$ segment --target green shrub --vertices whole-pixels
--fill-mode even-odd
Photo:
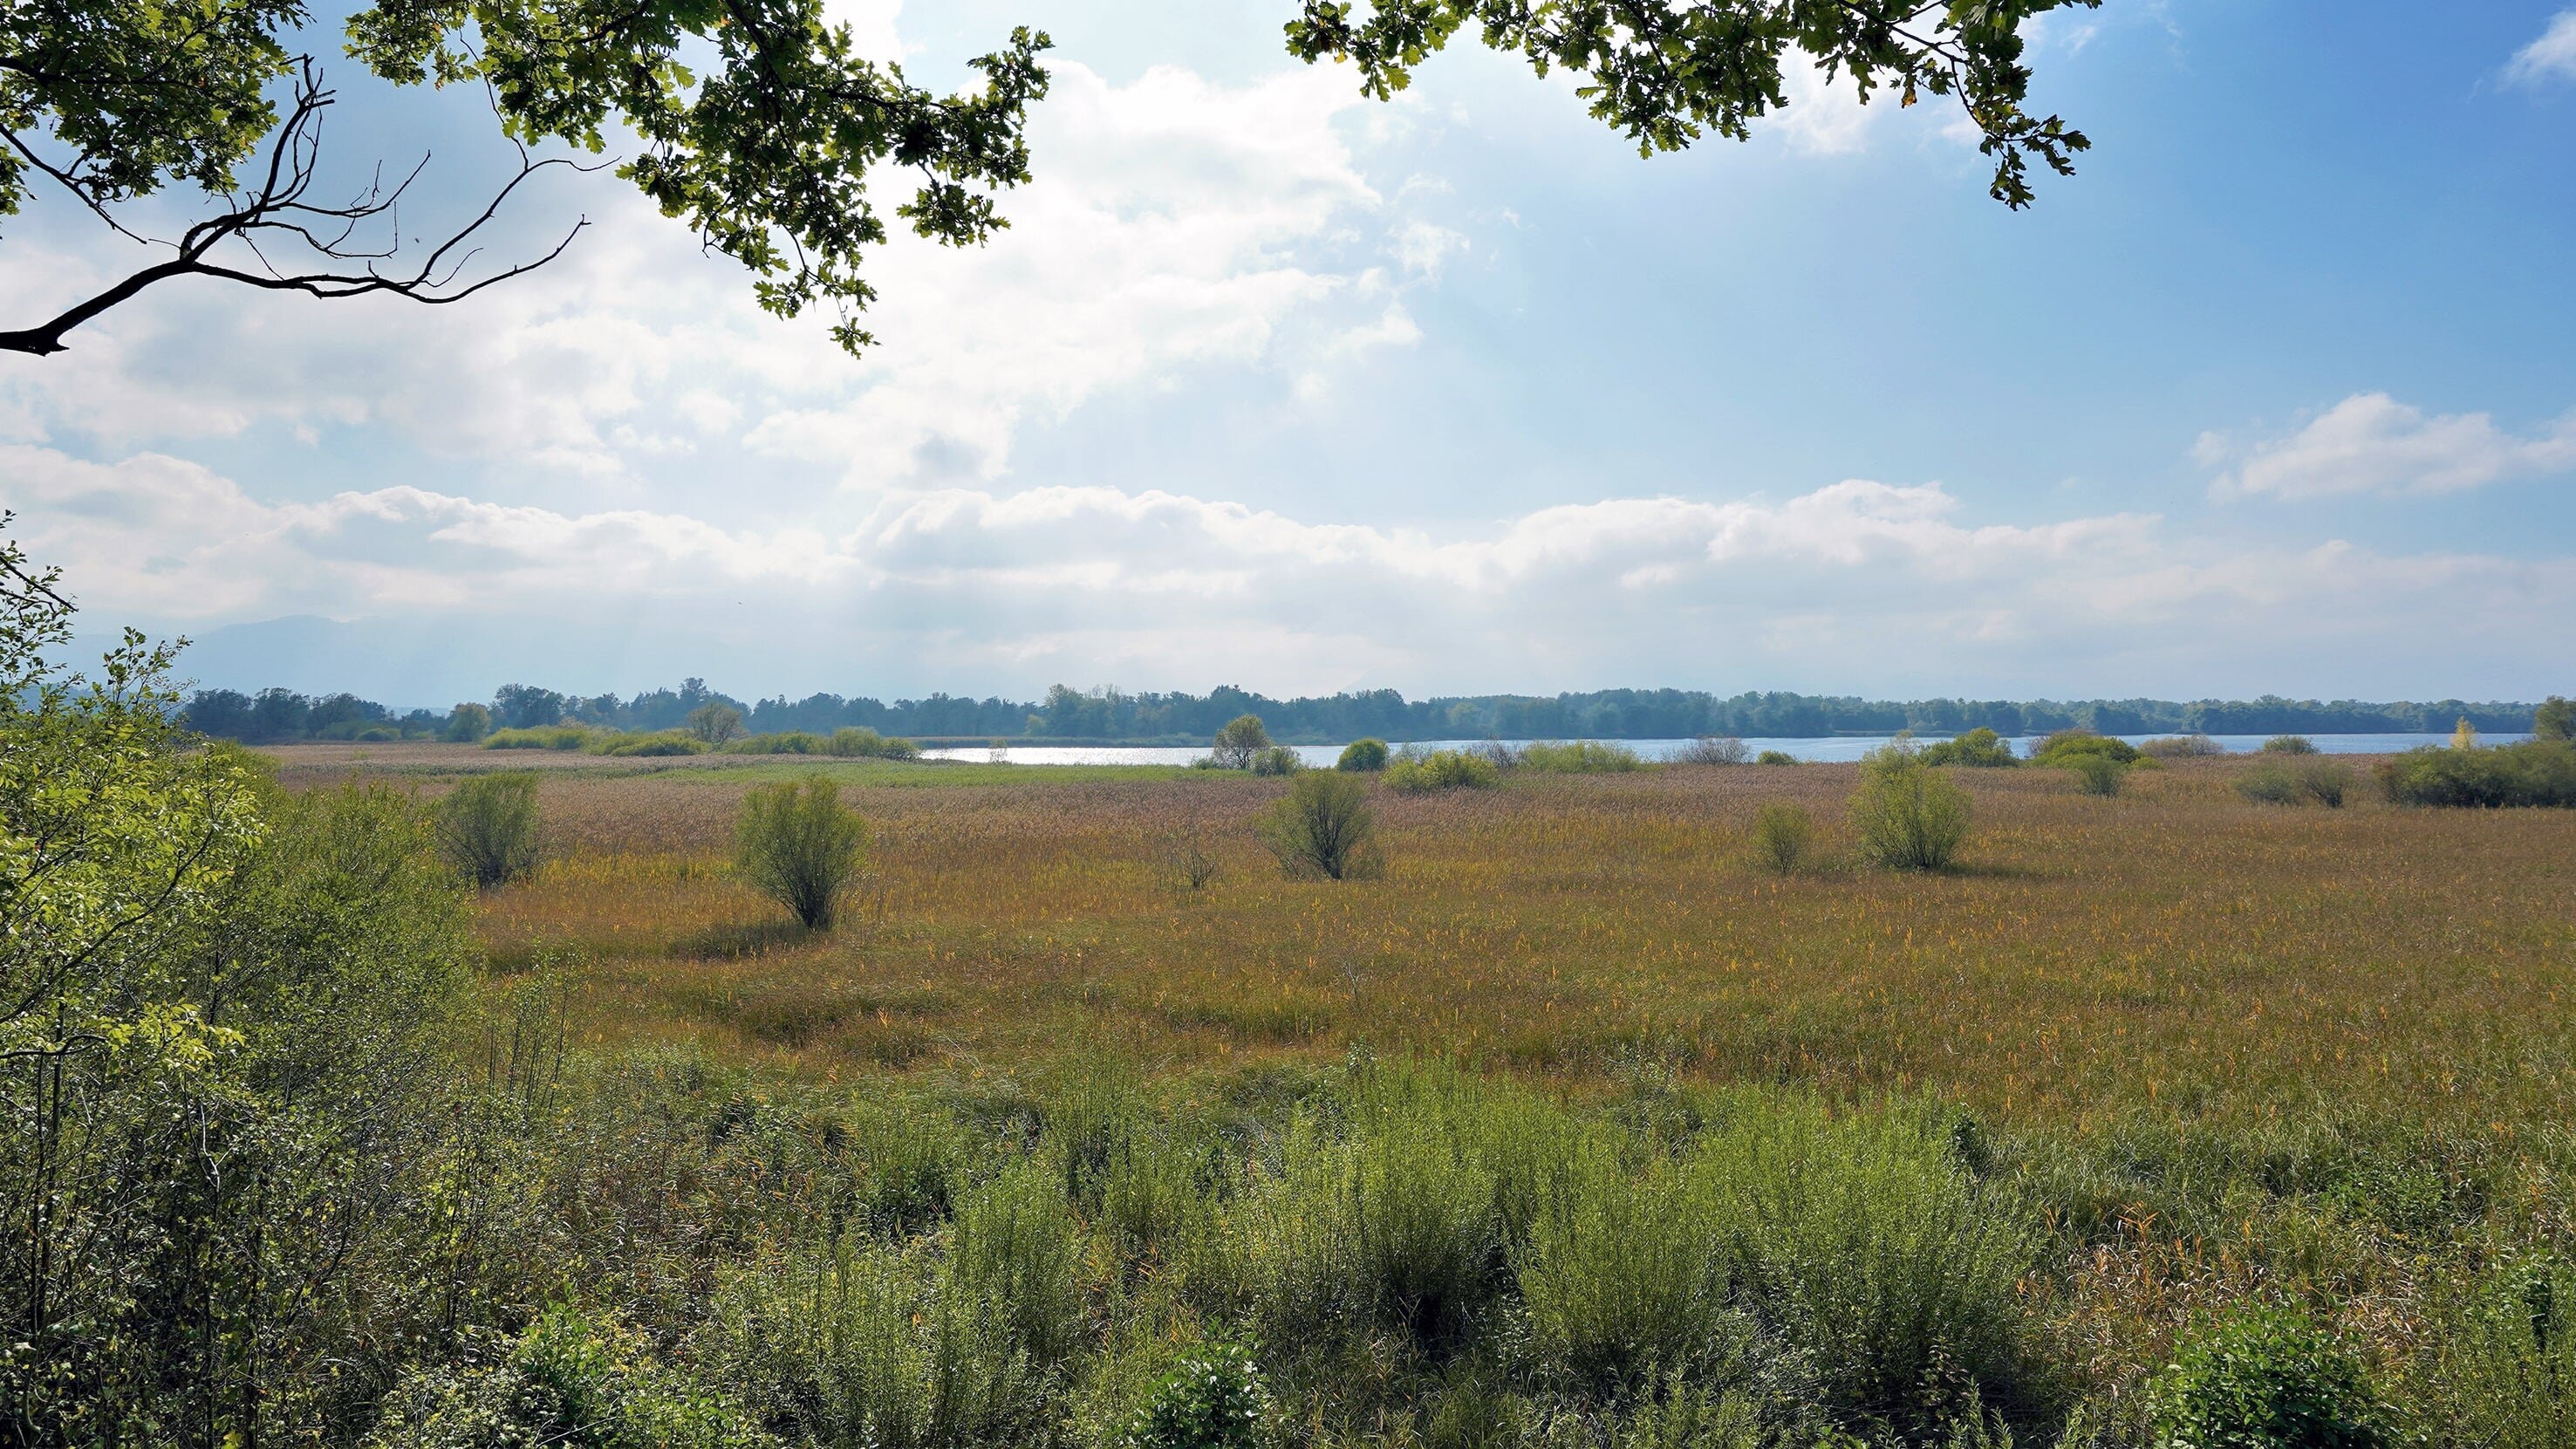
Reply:
[[[1294,775],[1303,770],[1303,762],[1296,750],[1287,746],[1273,745],[1254,751],[1247,768],[1253,775],[1261,777],[1282,777]]]
[[[1762,751],[1755,759],[1754,763],[1767,766],[1792,766],[1801,763],[1793,754],[1775,748]]]
[[[2490,1270],[2442,1324],[2427,1442],[2440,1440],[2497,1449],[2554,1449],[2576,1442],[2576,1273],[2565,1260],[2542,1254],[2509,1257]]]
[[[723,746],[745,732],[745,721],[742,711],[729,704],[711,701],[692,709],[683,720],[682,728],[713,748]]]
[[[2129,767],[2105,754],[2073,753],[2061,757],[2063,766],[2073,775],[2080,793],[2101,797],[2114,797],[2121,793]]]
[[[2536,709],[2533,724],[2533,734],[2536,739],[2564,742],[2576,741],[2576,702],[2553,694]]]
[[[381,1419],[364,1441],[366,1449],[504,1449],[508,1446],[562,1445],[570,1449],[766,1449],[777,1444],[740,1404],[660,1364],[641,1335],[611,1324],[593,1324],[568,1308],[546,1311],[498,1364],[417,1370],[399,1382],[385,1400]]]
[[[1210,768],[1231,769],[1250,769],[1258,753],[1273,746],[1261,719],[1257,715],[1244,714],[1227,723],[1217,733],[1206,761]]]
[[[825,753],[838,757],[880,758],[898,760],[914,760],[920,757],[920,746],[910,739],[882,736],[874,729],[862,727],[843,727],[834,731],[827,742]]]
[[[522,877],[534,869],[539,856],[537,776],[531,771],[504,771],[463,780],[436,807],[437,835],[446,857],[477,886],[488,889]]]
[[[820,755],[829,753],[829,742],[826,737],[807,731],[782,731],[762,734],[746,735],[731,739],[722,745],[722,752],[729,754],[762,755]]]
[[[584,725],[563,724],[559,725],[495,730],[482,739],[481,747],[488,749],[534,749],[568,751],[585,750],[603,732]]]
[[[1407,793],[1422,793],[1474,788],[1491,788],[1501,784],[1501,768],[1487,755],[1471,751],[1443,750],[1420,754],[1409,749],[1398,754],[1386,769],[1388,787]]]
[[[1948,867],[1968,834],[1971,807],[1965,792],[1900,741],[1873,752],[1862,762],[1861,782],[1850,802],[1850,818],[1862,857],[1884,867],[1936,871]]]
[[[2282,734],[2269,738],[2260,748],[2261,753],[2288,755],[2311,755],[2319,753],[2319,747],[2308,737],[2294,734]]]
[[[1634,749],[1623,744],[1592,741],[1534,742],[1519,752],[1518,763],[1524,768],[1541,773],[1605,773],[1628,772],[1643,768],[1645,762]]]
[[[842,900],[856,884],[865,858],[867,827],[859,815],[841,803],[838,788],[828,778],[817,776],[806,781],[754,788],[745,798],[737,830],[736,867],[749,885],[791,909],[803,925],[812,930],[830,930]]]
[[[709,752],[713,747],[697,737],[680,729],[646,733],[604,734],[594,738],[592,752],[611,757],[663,757],[697,755]]]
[[[1297,773],[1288,794],[1271,805],[1256,821],[1256,831],[1290,878],[1312,880],[1374,879],[1383,873],[1383,855],[1376,837],[1376,820],[1363,782],[1337,772],[1313,771]]]
[[[2423,746],[2398,755],[2380,765],[2380,780],[2388,800],[2397,804],[2448,807],[2576,806],[2576,745],[2552,740],[2535,740],[2492,748]]]
[[[1531,1226],[1526,1248],[1516,1255],[1515,1273],[1536,1349],[1546,1364],[1581,1384],[1633,1388],[1667,1372],[1697,1373],[1714,1361],[1742,1354],[1751,1335],[1728,1303],[1728,1263],[1718,1250],[1723,1222],[1706,1180],[1659,1153],[1633,1173],[1610,1141],[1590,1139],[1560,1164],[1552,1192]]]
[[[2207,734],[2195,734],[2149,739],[2138,747],[2142,754],[2151,759],[2174,759],[2224,756],[2225,749]]]
[[[1390,751],[1385,741],[1374,738],[1362,738],[1347,745],[1338,758],[1335,768],[1345,772],[1368,773],[1383,771],[1387,767]]]
[[[2357,777],[2349,766],[2329,760],[2319,759],[2305,762],[2297,771],[2297,782],[2307,797],[2330,809],[2339,809],[2345,804],[2348,794],[2356,787]]]
[[[1740,738],[1731,736],[1699,735],[1673,757],[1676,764],[1727,766],[1746,763],[1750,757],[1749,749]]]
[[[1210,1343],[1185,1353],[1163,1378],[1114,1441],[1115,1449],[1251,1449],[1261,1442],[1261,1429],[1270,1411],[1270,1399],[1257,1364],[1247,1350],[1229,1343]]]
[[[1784,802],[1773,802],[1762,805],[1756,814],[1751,837],[1752,855],[1756,865],[1784,876],[1794,872],[1808,853],[1814,834],[1814,822],[1808,811],[1802,807]]]
[[[1919,753],[1926,764],[1936,766],[1956,765],[1981,768],[2011,767],[2020,763],[2010,748],[1993,729],[1980,727],[1948,740],[1937,742],[1923,748]]]
[[[958,1210],[951,1229],[950,1266],[957,1287],[976,1302],[988,1305],[1018,1348],[1041,1369],[1059,1365],[1071,1357],[1085,1328],[1084,1309],[1075,1276],[1080,1252],[1077,1226],[1059,1179],[1040,1164],[1023,1161],[1003,1170],[969,1196]]]
[[[477,743],[492,732],[492,722],[489,708],[477,703],[461,703],[454,706],[440,733],[440,738],[447,743]]]
[[[2236,781],[2236,790],[2249,801],[2271,804],[2297,804],[2306,795],[2293,771],[2276,764],[2265,764],[2247,772]]]
[[[2141,751],[2124,741],[2083,729],[2056,731],[2043,739],[2030,755],[2031,762],[2046,766],[2065,766],[2078,756],[2107,757],[2121,764],[2136,764],[2142,757]]]
[[[2257,1306],[2230,1312],[2189,1338],[2176,1358],[2150,1386],[2148,1400],[2158,1449],[2375,1449],[2391,1441],[2359,1360],[2293,1308]]]

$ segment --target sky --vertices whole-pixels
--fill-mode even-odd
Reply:
[[[63,566],[87,625],[191,637],[182,672],[206,686],[348,690],[406,707],[485,697],[503,681],[626,693],[697,675],[737,695],[1039,694],[1047,687],[1538,693],[1619,686],[1975,697],[2535,698],[2576,687],[2576,8],[2500,0],[2426,10],[2406,0],[2117,0],[2035,24],[2033,109],[2061,113],[2096,143],[2024,213],[1998,206],[1955,109],[1867,105],[1809,72],[1751,138],[1648,159],[1585,114],[1570,85],[1468,44],[1434,60],[1393,104],[1364,100],[1349,69],[1287,57],[1281,4],[852,1],[838,8],[870,53],[944,85],[1021,23],[1052,34],[1053,89],[1032,119],[1033,183],[1002,198],[1012,230],[974,252],[897,241],[873,259],[875,347],[860,360],[752,306],[749,279],[610,175],[555,175],[515,204],[492,255],[532,256],[578,218],[591,222],[559,262],[453,307],[295,299],[199,279],[164,285],[79,331],[57,358],[0,357],[0,498],[32,556]],[[342,60],[326,155],[349,185],[378,159],[432,158],[405,230],[471,211],[508,163],[479,94],[385,87]],[[72,205],[44,196],[0,227],[0,319],[35,319],[148,259]]]

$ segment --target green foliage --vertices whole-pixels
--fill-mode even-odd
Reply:
[[[1793,873],[1803,861],[1811,847],[1815,829],[1812,817],[1803,807],[1785,802],[1769,802],[1760,807],[1756,815],[1751,835],[1751,855],[1757,866],[1782,875]]]
[[[2139,746],[2140,753],[2152,760],[2217,757],[2225,753],[2224,747],[2206,734],[2191,734],[2150,739]]]
[[[2576,741],[2576,702],[2553,694],[2534,712],[2533,733],[2536,739],[2565,742]]]
[[[2121,793],[2130,767],[2104,753],[2069,753],[2061,757],[2064,766],[2074,778],[2080,793],[2100,797],[2114,797]]]
[[[1230,721],[1217,732],[1207,761],[1213,768],[1249,770],[1261,752],[1271,748],[1273,744],[1261,719],[1256,715],[1244,714]]]
[[[2380,780],[2387,798],[2395,804],[2445,807],[2576,806],[2576,744],[2553,740],[2535,740],[2492,748],[2422,747],[2398,755],[2379,766]]]
[[[1501,768],[1483,754],[1468,751],[1440,750],[1422,754],[1410,748],[1397,754],[1385,772],[1388,787],[1408,794],[1497,787],[1501,782]]]
[[[1378,840],[1375,814],[1363,782],[1336,771],[1309,771],[1296,774],[1288,794],[1268,807],[1256,821],[1256,832],[1290,878],[1309,880],[1372,880],[1384,874],[1384,856]]]
[[[2448,1442],[2479,1445],[2487,1449],[2552,1449],[2576,1441],[2576,1273],[2564,1259],[2543,1252],[2510,1255],[2483,1274],[2443,1323],[2428,1426]]]
[[[1793,754],[1777,749],[1766,749],[1756,756],[1754,763],[1766,766],[1793,766],[1801,763]]]
[[[1674,762],[1679,764],[1725,766],[1747,763],[1751,752],[1741,739],[1731,736],[1699,735],[1674,756]]]
[[[1860,855],[1875,864],[1895,869],[1939,870],[1948,868],[1969,832],[1970,806],[1966,793],[1936,768],[1925,765],[1916,753],[1900,741],[1871,753],[1862,763],[1861,780],[1848,808]]]
[[[2279,804],[2317,803],[2328,808],[2341,808],[2358,779],[2349,767],[2326,759],[2312,759],[2295,766],[2265,762],[2238,779],[2236,789],[2251,801]]]
[[[743,712],[731,705],[718,702],[709,702],[692,709],[684,720],[682,729],[710,747],[722,747],[742,734],[745,727]]]
[[[597,732],[585,747],[591,752],[610,757],[667,757],[705,754],[712,748],[704,740],[683,730],[666,730],[646,733]]]
[[[1518,764],[1523,768],[1540,773],[1623,773],[1644,769],[1645,762],[1632,747],[1613,742],[1587,741],[1553,742],[1543,741],[1530,744],[1519,752]]]
[[[1184,1354],[1158,1383],[1114,1441],[1115,1449],[1254,1449],[1270,1409],[1270,1397],[1253,1355],[1239,1345],[1220,1342],[1204,1344]]]
[[[749,885],[789,908],[809,930],[831,930],[844,898],[856,886],[865,858],[868,830],[860,816],[841,802],[838,789],[827,777],[817,776],[802,782],[756,787],[746,795],[737,829],[735,867]]]
[[[1719,1250],[1727,1226],[1722,1195],[1707,1174],[1661,1153],[1633,1173],[1608,1139],[1584,1138],[1554,1172],[1550,1190],[1515,1261],[1516,1282],[1529,1317],[1534,1344],[1544,1360],[1583,1385],[1638,1388],[1667,1373],[1700,1374],[1744,1357],[1753,1331],[1729,1306],[1730,1259]]]
[[[2287,755],[2312,755],[2320,752],[2313,741],[2305,736],[2294,734],[2281,734],[2266,740],[2260,748],[2261,753]]]
[[[1302,760],[1294,749],[1287,746],[1274,745],[1253,752],[1248,768],[1254,776],[1275,778],[1295,775],[1304,768]]]
[[[826,752],[834,756],[911,760],[920,758],[920,748],[913,740],[881,736],[876,730],[859,727],[844,727],[836,730],[829,738]]]
[[[1922,94],[1956,97],[1995,166],[1989,193],[2012,208],[2031,202],[2027,163],[2035,158],[2059,174],[2072,174],[2073,160],[2090,142],[2054,115],[2036,119],[2021,109],[2030,81],[2021,33],[2032,16],[2098,0],[2014,0],[1933,10],[1912,24],[1779,0],[1737,5],[1708,0],[1676,6],[1649,30],[1611,0],[1581,0],[1542,9],[1505,0],[1434,0],[1362,9],[1333,0],[1307,0],[1288,33],[1291,53],[1310,62],[1328,58],[1355,64],[1364,93],[1382,100],[1409,86],[1413,70],[1464,28],[1497,50],[1524,55],[1542,77],[1560,69],[1576,75],[1593,117],[1621,131],[1645,154],[1682,149],[1708,131],[1739,140],[1750,135],[1751,123],[1787,104],[1784,67],[1815,64],[1851,76],[1862,99],[1889,92],[1909,106]]]
[[[489,710],[483,705],[469,702],[455,705],[441,731],[440,739],[449,743],[477,743],[492,732],[493,726]]]
[[[2030,762],[2041,766],[2066,767],[2077,757],[2102,757],[2123,765],[2136,764],[2142,759],[2142,752],[2124,741],[2085,730],[2071,729],[2051,733],[2031,752]]]
[[[588,750],[595,744],[613,742],[617,732],[598,730],[588,726],[566,724],[562,725],[506,728],[493,731],[482,739],[480,747],[493,750],[527,749],[569,751]]]
[[[1335,768],[1346,772],[1373,773],[1386,769],[1390,753],[1387,744],[1382,740],[1374,738],[1362,738],[1347,745],[1338,758]]]
[[[549,1309],[497,1364],[414,1370],[385,1400],[384,1417],[365,1440],[366,1449],[511,1449],[558,1446],[568,1449],[769,1449],[779,1443],[752,1421],[740,1404],[658,1361],[639,1333],[611,1322],[594,1323],[568,1307]]]
[[[1981,727],[1958,736],[1923,747],[1919,753],[1926,764],[1936,766],[1956,765],[1981,768],[2010,767],[2020,763],[2010,748],[1993,729]]]
[[[534,869],[539,856],[537,778],[532,771],[503,771],[461,781],[436,807],[439,840],[448,859],[478,887],[488,889],[523,877]]]
[[[2202,1325],[2150,1388],[2150,1408],[2158,1449],[2373,1449],[2392,1441],[2360,1362],[2302,1314],[2290,1308],[2255,1305]]]

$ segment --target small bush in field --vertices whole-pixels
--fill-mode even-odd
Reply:
[[[1777,749],[1766,749],[1756,757],[1754,763],[1766,766],[1793,766],[1801,763],[1793,754]]]
[[[873,729],[862,727],[843,727],[834,731],[826,742],[826,753],[838,757],[880,758],[906,760],[917,759],[920,753],[919,746],[913,740],[883,736]]]
[[[1275,802],[1256,822],[1259,836],[1291,878],[1337,880],[1374,878],[1383,873],[1383,858],[1376,839],[1375,815],[1362,782],[1336,771],[1310,771],[1298,773],[1288,795]]]
[[[1259,1369],[1249,1352],[1234,1344],[1214,1343],[1187,1352],[1154,1389],[1115,1441],[1117,1449],[1250,1449],[1260,1441],[1260,1431],[1271,1402]]]
[[[500,729],[489,734],[480,741],[482,748],[499,750],[514,749],[533,749],[575,751],[587,749],[598,737],[613,733],[595,730],[588,726],[566,724],[552,726]]]
[[[530,771],[507,771],[462,781],[437,807],[438,835],[447,857],[479,887],[490,888],[522,877],[534,869],[538,858],[537,777]]]
[[[2377,1449],[2392,1442],[2359,1360],[2301,1314],[2288,1308],[2257,1307],[2235,1311],[2194,1335],[2149,1389],[2150,1410],[2158,1449]]]
[[[1751,752],[1741,739],[1731,736],[1699,735],[1673,757],[1675,763],[1722,766],[1744,764],[1751,758]]]
[[[605,737],[594,745],[595,752],[613,757],[652,757],[693,755],[707,753],[712,747],[697,737],[680,729]]]
[[[2268,754],[2291,755],[2311,755],[2319,753],[2318,747],[2309,737],[2293,734],[2281,734],[2268,739],[2260,748],[2260,752]]]
[[[2044,738],[2030,754],[2031,762],[2047,766],[2066,766],[2077,756],[2102,756],[2123,764],[2134,764],[2142,758],[2141,751],[2124,741],[2083,729],[2069,729],[2055,732]]]
[[[2554,740],[2536,740],[2493,748],[2428,746],[2404,752],[2379,766],[2382,787],[2391,803],[2440,807],[2576,806],[2576,745]]]
[[[1217,858],[1194,838],[1177,837],[1166,843],[1161,860],[1166,877],[1179,889],[1194,892],[1204,889],[1218,877],[1222,868]]]
[[[1442,750],[1423,755],[1403,754],[1396,757],[1385,772],[1388,786],[1406,794],[1495,787],[1501,783],[1501,768],[1484,754],[1466,751]]]
[[[2349,766],[2322,759],[2305,763],[2297,773],[2298,784],[2307,797],[2330,809],[2342,808],[2348,794],[2357,785],[2357,778]]]
[[[2021,763],[1994,729],[1982,727],[1928,746],[1920,752],[1924,762],[1930,765],[1959,765],[1980,768],[2011,767]]]
[[[2236,789],[2246,799],[2259,803],[2290,805],[2298,803],[2304,794],[2295,775],[2287,769],[2275,764],[2267,764],[2246,773],[2236,781]]]
[[[865,856],[867,826],[858,814],[841,803],[837,786],[820,775],[804,782],[754,788],[745,799],[737,831],[736,865],[746,882],[790,909],[809,930],[830,930],[842,900],[856,884]]]
[[[2454,1313],[2442,1337],[2431,1412],[2450,1441],[2487,1449],[2558,1449],[2576,1438],[2576,1271],[2554,1255],[2516,1256],[2497,1264]]]
[[[1969,833],[1970,804],[1965,792],[1938,770],[1922,763],[1918,755],[1900,743],[1873,752],[1862,762],[1862,780],[1848,807],[1862,856],[1888,868],[1928,870],[1946,869]]]
[[[2128,767],[2115,759],[2099,754],[2077,754],[2064,757],[2065,766],[2073,776],[2081,793],[2101,797],[2113,797],[2121,793]]]
[[[1752,832],[1752,851],[1755,862],[1763,868],[1784,875],[1794,872],[1808,854],[1814,834],[1814,824],[1808,810],[1782,801],[1764,804],[1757,813]]]
[[[684,719],[682,728],[713,747],[721,747],[744,733],[745,723],[742,711],[726,704],[710,702],[693,709]]]
[[[1234,769],[1250,769],[1258,753],[1272,747],[1272,742],[1261,719],[1257,715],[1245,714],[1231,721],[1220,729],[1214,739],[1210,755],[1206,759],[1211,768]]]
[[[2223,756],[2225,749],[2205,733],[2150,739],[2139,746],[2141,753],[2154,759],[2176,759]]]
[[[1390,753],[1385,741],[1374,738],[1362,738],[1347,745],[1338,758],[1335,768],[1346,772],[1367,773],[1382,771],[1387,767]]]
[[[1253,775],[1263,777],[1281,777],[1293,775],[1303,769],[1303,762],[1295,750],[1289,746],[1273,745],[1255,751],[1247,767]]]
[[[1635,771],[1643,767],[1644,762],[1634,749],[1623,744],[1592,741],[1534,742],[1519,752],[1518,765],[1539,773],[1611,773]]]

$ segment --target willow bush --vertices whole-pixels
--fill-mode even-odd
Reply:
[[[747,883],[787,907],[811,931],[831,930],[844,900],[858,882],[865,860],[868,832],[864,819],[841,802],[838,788],[828,777],[816,776],[803,781],[755,788],[746,796],[737,829],[736,868]]]

